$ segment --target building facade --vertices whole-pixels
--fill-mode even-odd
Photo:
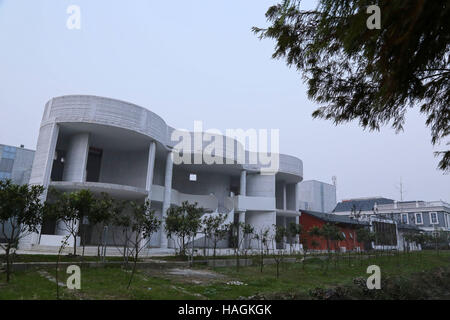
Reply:
[[[24,147],[17,147],[5,145],[0,144],[0,180],[11,179],[13,183],[18,184],[24,184],[28,183],[30,177],[35,151],[23,148]]]
[[[369,228],[369,223],[365,221],[359,221],[356,219],[351,219],[347,217],[305,210],[301,210],[300,224],[302,225],[302,243],[305,249],[305,245],[309,250],[318,250],[323,251],[327,250],[334,251],[356,251],[365,250],[364,243],[359,243],[356,234],[356,230],[359,228]],[[321,237],[312,236],[308,233],[312,227],[316,227],[320,228],[327,223],[332,224],[337,226],[342,234],[344,240],[340,241],[330,241],[327,244],[327,240]]]
[[[308,210],[318,212],[328,213],[332,212],[336,205],[336,186],[334,185],[315,180],[302,181],[299,186],[299,190],[300,208],[304,210]]]
[[[279,224],[298,223],[299,214],[298,184],[303,180],[303,165],[301,160],[292,156],[280,154],[277,171],[271,173],[264,164],[249,161],[254,154],[246,151],[238,139],[220,135],[201,140],[196,145],[196,132],[180,132],[171,127],[158,115],[137,105],[117,100],[93,96],[74,95],[54,98],[46,104],[41,124],[34,162],[29,183],[64,191],[88,189],[97,194],[105,192],[118,199],[139,201],[150,200],[153,208],[163,222],[167,211],[172,206],[179,206],[183,201],[196,202],[207,211],[213,213],[227,213],[230,220],[241,221],[252,225],[257,230]],[[20,248],[30,248],[37,245],[58,245],[65,234],[56,221],[46,221],[39,232],[26,237],[20,244]],[[174,239],[168,239],[163,227],[152,237],[149,246],[159,248],[174,248]],[[214,152],[214,163],[202,158],[202,154],[209,148],[212,140],[221,142]],[[194,142],[190,149],[179,150],[179,140],[174,139],[175,135]],[[243,154],[246,161],[240,161]],[[179,162],[180,158],[187,160]]]
[[[28,183],[30,176],[33,161],[35,152],[24,148],[5,145],[0,144],[0,180],[10,179],[14,184],[24,184]],[[0,242],[4,241],[4,237],[10,237],[11,233],[11,225],[7,222],[4,226],[0,224],[0,238]]]
[[[429,202],[423,201],[406,201],[400,202],[394,201],[393,203],[377,205],[375,209],[378,214],[390,217],[403,224],[417,227],[424,231],[430,232],[433,231],[450,231],[450,204],[443,201],[433,201]]]

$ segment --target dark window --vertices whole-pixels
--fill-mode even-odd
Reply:
[[[102,157],[102,150],[96,148],[90,147],[89,152],[87,164],[87,172],[86,181],[91,182],[99,182],[100,172]]]
[[[51,218],[46,218],[48,217],[44,218],[41,231],[41,234],[48,235],[53,235],[55,234],[56,226],[56,220]]]
[[[63,179],[64,164],[64,160],[65,152],[61,150],[56,150],[52,168],[51,179],[53,181],[62,181]]]

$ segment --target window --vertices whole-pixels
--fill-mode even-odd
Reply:
[[[403,213],[402,216],[402,223],[405,224],[409,224],[408,214],[407,213]]]
[[[195,174],[190,174],[189,176],[189,180],[192,181],[197,181],[197,175]]]
[[[438,217],[436,212],[430,212],[430,223],[432,224],[436,224],[440,223],[438,221]]]
[[[352,240],[353,238],[353,233],[351,232],[350,231],[349,235]]]
[[[346,235],[345,232],[342,232],[343,239],[346,239]]]
[[[423,224],[423,220],[422,213],[416,213],[415,216],[416,224],[419,225]]]

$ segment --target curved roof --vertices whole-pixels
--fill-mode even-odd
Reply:
[[[179,141],[175,141],[173,137],[184,133],[190,136],[192,142],[195,133],[178,130],[168,125],[165,120],[155,113],[147,109],[137,105],[123,101],[114,99],[90,95],[68,95],[66,96],[56,97],[47,102],[41,125],[44,126],[50,123],[81,123],[106,126],[118,128],[138,133],[155,141],[168,150],[173,149]],[[248,163],[251,153],[244,149],[239,140],[221,135],[217,135],[217,139],[222,139],[222,145],[224,149],[222,154],[223,158],[231,158],[235,161],[240,161],[238,149],[244,151],[246,162],[238,162],[244,169],[258,171],[264,170],[265,166],[260,163]],[[303,164],[301,160],[292,156],[281,154],[279,156],[279,167],[278,172],[282,173],[300,182],[303,176]],[[203,140],[202,150],[194,150],[195,146],[191,144],[192,148],[190,153],[202,152],[207,145]],[[231,140],[233,147],[226,149]],[[228,149],[233,149],[231,155]]]

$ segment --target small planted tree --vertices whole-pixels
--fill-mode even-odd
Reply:
[[[123,257],[124,266],[127,267],[128,266],[128,262],[130,246],[130,235],[132,222],[131,217],[127,210],[130,206],[130,202],[128,201],[115,202],[113,208],[113,212],[110,223],[116,230],[118,230],[121,237],[120,239],[116,239],[116,232],[112,233],[113,242],[115,246],[122,255]]]
[[[293,245],[301,242],[299,240],[302,233],[302,227],[301,225],[294,222],[291,222],[286,230],[286,236],[288,239],[290,246],[290,254],[294,253],[293,252]]]
[[[84,225],[84,222],[91,223],[93,213],[95,215],[94,211],[96,208],[97,201],[91,191],[83,189],[72,193],[71,196],[74,208],[78,215],[79,227],[78,233],[80,236],[82,248],[82,257],[84,257],[85,250],[86,244],[87,229]]]
[[[111,221],[115,207],[115,202],[107,193],[102,193],[102,197],[96,200],[93,207],[89,217],[89,222],[94,226],[97,236],[97,253],[100,258],[101,254],[100,249],[102,247],[103,233],[104,227],[108,225]]]
[[[317,226],[312,226],[308,231],[308,235],[312,237],[313,238],[312,240],[316,245],[313,246],[314,249],[319,247],[320,245],[316,240],[315,238],[320,238],[321,236],[321,229]]]
[[[239,222],[234,224],[230,224],[230,228],[232,228],[232,233],[234,240],[234,252],[235,254],[237,271],[239,271],[240,265],[240,253],[243,252],[246,259],[248,250],[245,246],[245,240],[249,238],[254,232],[254,227],[249,224]]]
[[[356,238],[359,243],[364,245],[364,246],[368,245],[374,240],[375,236],[375,234],[368,229],[369,228],[358,228],[355,233],[356,233]],[[360,250],[360,263],[362,266],[363,251],[364,250]],[[366,247],[364,251],[368,251]]]
[[[186,201],[178,207],[172,207],[168,209],[165,221],[165,227],[168,237],[175,237],[178,242],[179,249],[179,254],[184,257],[186,256],[187,246],[189,239],[193,241],[201,226],[201,220],[204,210],[203,208],[198,207],[197,203],[190,204]]]
[[[11,273],[11,251],[18,246],[19,241],[33,232],[38,232],[39,225],[41,225],[43,217],[43,206],[39,200],[44,191],[43,186],[38,186],[20,185],[14,184],[9,180],[4,181],[0,180],[0,234],[6,243],[0,245],[5,250],[6,266],[6,281],[9,282]],[[9,233],[6,229],[6,223],[10,226]]]
[[[211,240],[213,244],[213,268],[215,268],[216,252],[217,246],[219,242],[225,238],[228,233],[228,227],[225,223],[228,214],[224,213],[219,214],[214,216],[208,216],[203,219],[204,233],[206,238]]]
[[[143,204],[138,204],[134,202],[130,203],[132,209],[130,217],[130,232],[129,243],[133,248],[134,262],[132,272],[128,283],[127,290],[130,286],[135,273],[140,251],[147,246],[151,238],[151,236],[159,230],[161,222],[156,216],[154,210],[151,210],[151,205],[150,200],[147,199]]]
[[[270,233],[270,229],[267,227],[268,228],[263,228],[258,231],[259,232],[255,234],[255,239],[257,240],[259,244],[260,254],[260,270],[261,274],[263,272],[264,260],[264,251],[268,252],[269,250]]]
[[[274,230],[273,243],[272,245],[273,249],[273,259],[275,260],[276,266],[276,270],[277,280],[279,277],[279,269],[280,265],[283,261],[284,257],[284,250],[277,250],[277,243],[282,243],[287,233],[286,228],[282,226],[275,225],[273,226]]]
[[[340,257],[340,247],[339,245],[341,241],[345,240],[345,236],[344,235],[337,226],[333,225],[331,226],[335,229],[334,230],[331,235],[331,239],[334,243],[335,249],[335,268],[338,266]]]
[[[77,256],[77,236],[81,233],[83,239],[85,234],[85,233],[80,226],[85,218],[89,219],[90,213],[94,206],[95,199],[92,193],[88,190],[81,190],[70,193],[62,193],[54,189],[51,189],[50,193],[52,197],[52,201],[48,205],[46,212],[46,216],[53,218],[62,224],[63,228],[73,239],[73,255]],[[84,252],[84,243],[83,245],[83,254]]]
[[[333,241],[338,241],[342,236],[338,227],[334,225],[328,223],[326,224],[325,224],[321,227],[315,226],[311,228],[308,232],[310,236],[314,237],[318,237],[323,239],[326,241],[327,249],[327,255],[328,257],[326,267],[327,272],[328,270],[329,263],[331,260],[331,255],[330,246]]]

